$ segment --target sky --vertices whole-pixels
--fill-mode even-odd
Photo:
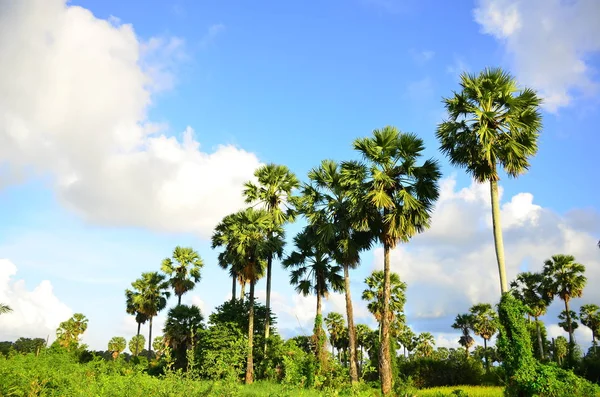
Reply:
[[[477,302],[497,303],[499,284],[493,244],[488,186],[474,183],[463,170],[451,167],[439,151],[434,129],[445,117],[442,99],[457,91],[460,72],[476,73],[487,67],[501,66],[513,74],[521,86],[535,89],[543,98],[543,128],[530,171],[517,179],[501,178],[501,200],[508,279],[523,271],[540,271],[544,261],[554,254],[571,254],[587,268],[588,283],[582,298],[573,300],[573,310],[586,303],[600,304],[600,198],[597,181],[599,138],[600,3],[595,0],[463,0],[445,4],[432,0],[225,1],[9,0],[0,2],[0,302],[9,304],[15,312],[0,316],[0,340],[13,340],[21,336],[53,339],[57,325],[79,311],[90,319],[83,341],[94,349],[105,349],[110,337],[135,335],[135,320],[125,313],[124,289],[144,271],[157,271],[176,245],[194,247],[205,262],[200,283],[182,301],[199,306],[206,316],[229,297],[231,282],[216,262],[218,251],[211,250],[209,239],[214,227],[222,217],[243,207],[242,186],[261,163],[285,164],[302,180],[322,159],[347,160],[360,158],[351,148],[352,141],[388,124],[419,135],[425,142],[425,156],[438,159],[442,167],[441,194],[432,216],[432,228],[392,251],[391,267],[408,285],[406,311],[408,322],[415,332],[432,331],[438,346],[456,347],[459,335],[451,327],[454,317]],[[275,262],[272,301],[280,334],[285,337],[311,333],[316,298],[299,296],[288,282],[289,275]],[[383,265],[381,246],[362,254],[361,266],[350,274],[356,323],[377,324],[360,299],[365,277]],[[550,336],[566,335],[556,324],[563,302],[555,301],[544,318]],[[344,296],[333,293],[325,303],[325,311],[345,313]],[[581,325],[575,334],[579,343],[588,347],[592,333]],[[287,228],[288,241],[302,228],[299,222]],[[155,321],[154,335],[160,334],[166,310]],[[265,280],[258,282],[257,296],[264,300]]]

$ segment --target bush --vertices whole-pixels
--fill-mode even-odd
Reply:
[[[428,388],[440,386],[481,385],[484,373],[483,366],[480,361],[472,359],[467,359],[461,355],[462,357],[452,356],[444,360],[438,360],[430,358],[414,358],[410,360],[399,360],[398,365],[403,382],[405,382],[410,378],[415,386],[419,388]]]

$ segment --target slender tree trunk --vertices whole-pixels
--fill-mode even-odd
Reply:
[[[495,180],[490,180],[491,201],[492,207],[492,217],[494,240],[500,280],[501,294],[508,292],[508,288],[505,265],[503,240],[500,216],[500,209],[498,187],[498,182]]]
[[[150,316],[149,319],[149,331],[148,350],[148,359],[151,359],[152,337],[152,324],[153,316]]]
[[[465,344],[466,355],[466,359],[468,360],[470,356],[469,353],[469,346]]]
[[[538,345],[540,357],[540,359],[544,360],[544,352],[542,339],[541,335],[541,331],[538,318],[537,316],[534,316],[536,324],[536,329]]]
[[[265,338],[264,350],[266,354],[268,340],[270,331],[270,310],[271,284],[272,262],[272,255],[270,254],[267,259],[266,288],[266,309],[265,328],[264,332]],[[270,233],[270,237],[272,237],[272,233]]]
[[[568,327],[569,339],[569,351],[571,348],[572,343],[573,345],[573,333],[571,319],[569,305],[569,300],[567,299],[565,300],[566,318]]]
[[[384,242],[384,281],[383,302],[382,325],[382,339],[380,344],[379,361],[379,365],[382,395],[386,396],[390,395],[392,387],[392,381],[390,347],[390,321],[388,313],[389,312],[390,288],[390,248],[388,244]]]
[[[182,295],[178,295],[178,306],[182,305],[181,304],[181,301]]]
[[[322,366],[325,362],[324,349],[324,340],[322,337],[324,331],[322,327],[322,295],[320,283],[317,279],[317,293],[316,314],[314,327],[315,349],[315,354],[318,361]]]
[[[353,310],[350,287],[349,267],[348,264],[344,264],[345,292],[346,307],[349,339],[349,350],[350,374],[351,382],[358,382],[357,362],[356,351],[356,337],[353,316]]]
[[[594,330],[592,328],[592,343],[594,351],[594,354],[596,354],[597,346],[596,338],[596,334]]]
[[[486,338],[482,338],[484,339],[484,354],[486,370],[486,373],[489,373],[489,361],[487,347],[487,340]]]
[[[137,356],[139,352],[138,351],[139,345],[138,340],[140,333],[141,328],[141,324],[139,321],[137,324],[137,332],[136,337],[137,335],[135,346],[135,350],[134,355]]]
[[[234,274],[232,277],[232,295],[231,302],[233,302],[235,301],[236,291],[237,282],[236,278],[237,278]]]
[[[253,381],[253,345],[254,323],[254,298],[255,284],[252,280],[250,283],[250,303],[249,314],[248,337],[248,342],[247,365],[245,379],[245,384],[251,384]]]
[[[246,282],[242,282],[244,283],[241,283],[240,300],[240,302],[243,302],[245,297],[245,290]]]

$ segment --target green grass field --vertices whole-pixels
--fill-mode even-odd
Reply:
[[[452,387],[441,387],[419,390],[416,395],[419,397],[432,397],[453,396],[452,392],[458,389],[462,390],[469,397],[503,397],[503,387],[470,386],[454,386]]]

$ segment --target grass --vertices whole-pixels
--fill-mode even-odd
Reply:
[[[483,386],[452,386],[450,387],[439,387],[419,390],[415,395],[419,397],[429,397],[456,396],[456,394],[451,394],[456,390],[462,390],[469,397],[503,397],[503,387]]]

